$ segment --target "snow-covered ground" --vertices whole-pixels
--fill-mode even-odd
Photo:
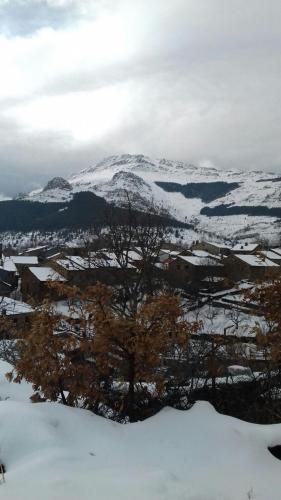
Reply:
[[[4,248],[10,245],[20,251],[40,245],[47,245],[51,247],[58,245],[75,247],[84,246],[86,241],[92,241],[96,239],[95,235],[89,230],[66,230],[68,231],[61,230],[49,232],[41,231],[23,232],[5,232],[1,233],[1,240]],[[181,229],[175,230],[175,228],[171,228],[172,232],[167,235],[167,240],[174,244],[185,244],[190,245],[195,241],[204,237],[203,233],[200,235],[191,229]]]
[[[202,333],[213,335],[223,335],[224,333],[228,335],[234,335],[238,337],[255,337],[256,334],[254,330],[259,327],[262,331],[267,331],[268,327],[263,317],[252,314],[248,314],[237,309],[226,309],[222,307],[213,307],[210,303],[200,308],[190,311],[186,315],[186,319],[191,322],[196,321],[202,321],[203,324],[202,329]]]
[[[84,230],[59,230],[58,231],[42,232],[38,231],[20,232],[8,232],[8,231],[1,233],[1,240],[3,247],[11,246],[20,251],[26,250],[30,248],[33,248],[39,245],[46,245],[50,247],[54,247],[57,245],[71,246],[72,247],[85,245],[85,241],[91,241],[96,238],[90,231]]]
[[[5,374],[12,371],[13,367],[8,363],[0,359],[0,404],[4,401],[20,401],[27,402],[33,393],[32,385],[24,381],[21,384],[11,383],[6,378]],[[0,442],[0,462],[1,460],[1,444]]]
[[[20,401],[29,395],[26,386],[17,386],[20,392],[16,393],[1,378],[0,395],[10,394],[10,399],[0,402],[0,460],[6,465],[5,483],[0,485],[0,497],[6,500],[245,500],[280,500],[280,482],[281,462],[272,456],[267,448],[281,443],[281,425],[264,426],[249,424],[217,413],[208,403],[199,402],[189,411],[180,411],[167,408],[146,421],[127,425],[117,424],[84,410],[65,407],[54,403],[32,403]],[[0,363],[0,372],[10,367]]]

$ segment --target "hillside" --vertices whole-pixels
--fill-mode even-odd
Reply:
[[[250,236],[254,238],[261,234],[270,237],[279,231],[281,200],[281,181],[279,175],[260,171],[222,170],[212,167],[200,167],[176,161],[169,161],[164,159],[154,160],[142,155],[123,154],[109,157],[93,166],[69,177],[65,185],[59,184],[51,189],[42,189],[31,193],[28,199],[44,202],[70,201],[76,192],[89,191],[118,206],[123,206],[129,193],[137,208],[142,209],[154,204],[161,210],[168,213],[178,220],[188,222],[195,226],[198,232],[205,231],[226,237],[237,238]]]
[[[12,200],[0,202],[0,232],[8,231],[53,230],[63,229],[61,228],[83,229],[95,226],[101,226],[106,224],[106,220],[107,214],[111,212],[112,207],[104,198],[97,196],[91,192],[77,192],[68,201],[44,202],[36,201],[32,198],[21,200]],[[187,224],[179,222],[163,214],[162,216],[153,216],[157,222],[174,226],[178,226],[187,227]],[[114,214],[115,220],[126,220],[126,209],[122,208],[114,207]]]

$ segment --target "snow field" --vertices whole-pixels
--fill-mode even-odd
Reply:
[[[10,390],[10,400],[0,401],[0,458],[7,467],[5,484],[0,484],[0,497],[6,500],[193,500],[280,500],[280,481],[281,463],[268,452],[267,447],[281,443],[281,425],[264,426],[250,424],[218,414],[207,402],[199,402],[189,411],[180,411],[167,408],[147,421],[124,425],[115,423],[84,410],[66,407],[53,403],[29,403],[18,400],[28,396],[25,385],[18,388],[25,387],[22,394]],[[7,392],[2,374],[10,365],[1,363],[0,395]]]

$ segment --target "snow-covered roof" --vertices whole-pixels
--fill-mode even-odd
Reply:
[[[61,252],[57,252],[57,253],[49,255],[47,258],[47,260],[50,260],[58,258],[61,256]]]
[[[197,266],[210,266],[223,267],[222,264],[221,264],[214,259],[212,258],[207,257],[189,256],[185,256],[179,255],[178,258],[185,261],[192,265]]]
[[[234,254],[237,259],[241,260],[251,266],[256,267],[280,267],[279,265],[270,260],[265,257],[264,258],[258,255],[254,255],[250,254],[251,255],[238,254]]]
[[[25,250],[24,254],[31,253],[31,252],[43,250],[48,248],[47,245],[42,245],[40,246],[28,248],[29,249]]]
[[[281,248],[279,247],[277,248],[273,248],[270,250],[279,255],[281,255]]]
[[[57,259],[56,261],[59,266],[67,270],[74,271],[79,271],[91,268],[92,267],[97,267],[92,264],[89,260],[79,256],[68,256],[67,258],[61,259]]]
[[[11,315],[26,314],[31,313],[34,311],[32,307],[28,304],[23,302],[12,299],[8,297],[0,297],[0,315],[4,313],[4,310],[7,316]]]
[[[3,262],[3,269],[6,271],[13,272],[17,272],[17,269],[15,264],[11,258],[5,258]]]
[[[53,305],[57,313],[67,317],[77,318],[79,318],[79,315],[77,311],[71,307],[67,300],[61,300],[59,301],[53,302]],[[77,302],[76,305],[79,306],[79,302]]]
[[[271,260],[281,260],[281,255],[279,255],[273,251],[271,250],[267,250],[269,251],[261,251],[260,253],[265,257]]]
[[[231,250],[232,247],[227,245],[222,244],[215,242],[210,241],[206,241],[206,245],[207,244],[211,245],[219,249],[226,250]]]
[[[160,269],[165,269],[165,264],[161,262],[157,262],[153,265],[157,268]],[[166,260],[165,262],[167,262]]]
[[[36,256],[21,256],[15,255],[17,256],[11,256],[10,258],[15,264],[30,265],[34,265],[38,264],[38,257]]]
[[[141,261],[143,258],[142,254],[134,250],[129,250],[128,252],[124,251],[123,254],[124,256],[124,260],[128,255],[128,260],[131,261]],[[106,260],[116,260],[117,258],[117,254],[116,256],[115,252],[111,252],[103,249],[102,254]],[[92,255],[95,257],[100,258],[100,252],[96,253],[98,254],[93,253]]]
[[[14,272],[18,271],[17,270],[17,265],[25,265],[29,266],[38,264],[38,257],[36,256],[22,256],[14,255],[16,256],[5,257],[3,263],[3,269],[7,271]]]
[[[142,255],[137,252],[133,250],[130,250],[128,253],[128,259],[134,261],[138,261],[142,260]]]
[[[194,249],[192,252],[193,256],[202,257],[206,257],[218,260],[220,260],[220,256],[212,254],[211,253],[204,250],[200,250]]]
[[[232,249],[233,252],[240,251],[244,251],[242,252],[248,253],[249,251],[249,253],[253,252],[257,249],[259,245],[256,243],[252,244],[248,243],[239,243],[241,244],[236,244]]]
[[[51,268],[49,267],[29,267],[30,272],[35,275],[38,280],[43,282],[50,281],[66,281],[66,279],[58,273]]]
[[[182,252],[177,250],[161,249],[160,252],[160,254],[165,254],[173,256],[176,256],[180,254]]]
[[[59,266],[67,270],[74,271],[80,271],[92,269],[107,268],[105,267],[114,268],[122,268],[116,258],[115,254],[108,252],[104,258],[93,253],[91,253],[90,259],[77,256],[69,256],[63,259],[57,259],[56,261]],[[135,267],[130,263],[130,259],[133,262],[134,259],[129,255],[129,261],[126,267],[131,268]],[[137,254],[139,261],[139,255]]]
[[[131,251],[128,252],[128,262],[126,262],[126,257],[124,253],[124,259],[120,259],[120,263],[115,253],[107,251],[103,251],[101,256],[99,252],[96,256],[93,254],[92,261],[95,266],[99,268],[104,268],[108,267],[113,268],[120,268],[124,267],[128,268],[132,268],[136,267],[132,264],[134,260],[141,260],[142,258],[137,252]]]
[[[135,266],[131,263],[130,262],[129,263],[130,259],[128,259],[128,264],[125,259],[121,266],[117,259],[115,255],[116,254],[111,254],[111,257],[108,259],[102,260],[100,266],[101,267],[120,268],[124,267],[129,268],[134,268]],[[131,260],[132,262],[133,260],[133,259]]]

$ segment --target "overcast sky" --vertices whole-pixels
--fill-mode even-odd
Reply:
[[[139,153],[196,163],[210,162],[223,168],[261,169],[281,172],[281,96],[281,0],[0,0],[0,169],[1,175],[0,192],[10,195],[33,188],[55,175],[66,176],[89,166],[105,156],[117,153]]]

